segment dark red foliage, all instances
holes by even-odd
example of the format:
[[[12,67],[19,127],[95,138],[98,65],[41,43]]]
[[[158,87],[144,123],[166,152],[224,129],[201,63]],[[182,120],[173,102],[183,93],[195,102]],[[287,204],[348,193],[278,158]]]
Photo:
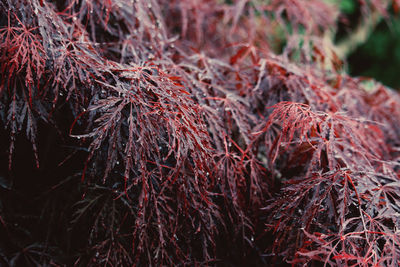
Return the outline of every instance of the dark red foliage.
[[[314,265],[347,266],[396,266],[400,264],[400,186],[399,175],[400,95],[376,82],[347,76],[342,69],[345,63],[327,37],[340,18],[337,6],[321,0],[226,1],[214,0],[112,0],[24,1],[0,1],[0,114],[1,122],[0,225],[0,265],[111,266],[205,265],[238,266]],[[386,6],[379,1],[360,1],[364,17],[375,11],[387,17]]]

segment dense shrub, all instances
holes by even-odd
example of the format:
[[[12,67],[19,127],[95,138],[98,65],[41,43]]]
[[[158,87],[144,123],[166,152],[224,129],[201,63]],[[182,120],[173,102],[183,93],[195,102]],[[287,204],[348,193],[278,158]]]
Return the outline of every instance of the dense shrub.
[[[400,260],[399,225],[400,221],[399,142],[400,96],[371,79],[349,77],[344,71],[346,47],[333,44],[338,25],[347,25],[336,1],[310,0],[232,1],[210,0],[79,0],[57,1],[33,0],[3,0],[0,4],[0,116],[1,120],[0,227],[0,265],[24,266],[49,265],[107,266],[210,265],[235,266],[247,265],[310,264],[369,266],[397,266]],[[361,26],[370,16],[387,18],[388,5],[398,9],[398,1],[363,1],[359,2]],[[348,25],[350,39],[353,26]]]

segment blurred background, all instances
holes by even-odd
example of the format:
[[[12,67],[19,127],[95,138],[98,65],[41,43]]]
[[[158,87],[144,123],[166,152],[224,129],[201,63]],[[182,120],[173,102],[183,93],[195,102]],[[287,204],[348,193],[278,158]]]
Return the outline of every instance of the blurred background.
[[[346,67],[348,73],[352,76],[364,76],[371,77],[392,88],[400,91],[400,20],[398,7],[394,5],[388,10],[389,15],[387,18],[383,17],[378,18],[372,25],[361,25],[367,23],[360,23],[362,10],[358,0],[341,0],[340,7],[342,16],[335,42],[340,44],[344,39],[348,38],[349,34],[354,31],[356,27],[369,27],[368,32],[367,39],[355,48],[346,56],[348,64]]]

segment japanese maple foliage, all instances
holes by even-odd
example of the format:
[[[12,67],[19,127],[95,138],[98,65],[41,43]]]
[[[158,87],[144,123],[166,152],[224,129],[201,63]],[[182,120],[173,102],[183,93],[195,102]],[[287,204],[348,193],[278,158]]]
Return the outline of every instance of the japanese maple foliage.
[[[45,265],[67,266],[234,265],[321,264],[331,266],[396,266],[400,264],[400,216],[399,145],[400,95],[370,79],[349,77],[343,70],[346,58],[341,58],[333,41],[338,22],[343,19],[336,1],[313,0],[233,1],[207,0],[115,0],[21,1],[2,0],[0,4],[0,94],[1,142],[3,149],[0,182],[0,263],[16,266]],[[359,1],[362,24],[372,12],[387,19],[389,6],[398,7],[398,1],[364,1]]]

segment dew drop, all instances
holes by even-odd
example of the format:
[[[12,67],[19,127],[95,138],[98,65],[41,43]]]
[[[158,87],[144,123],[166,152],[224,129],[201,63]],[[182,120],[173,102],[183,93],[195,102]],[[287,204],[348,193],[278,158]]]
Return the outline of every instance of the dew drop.
[[[254,238],[255,237],[251,236],[251,241],[254,242]]]
[[[121,162],[117,161],[116,164],[119,165],[120,163]]]
[[[209,172],[208,173],[207,171],[206,176],[209,176]]]

